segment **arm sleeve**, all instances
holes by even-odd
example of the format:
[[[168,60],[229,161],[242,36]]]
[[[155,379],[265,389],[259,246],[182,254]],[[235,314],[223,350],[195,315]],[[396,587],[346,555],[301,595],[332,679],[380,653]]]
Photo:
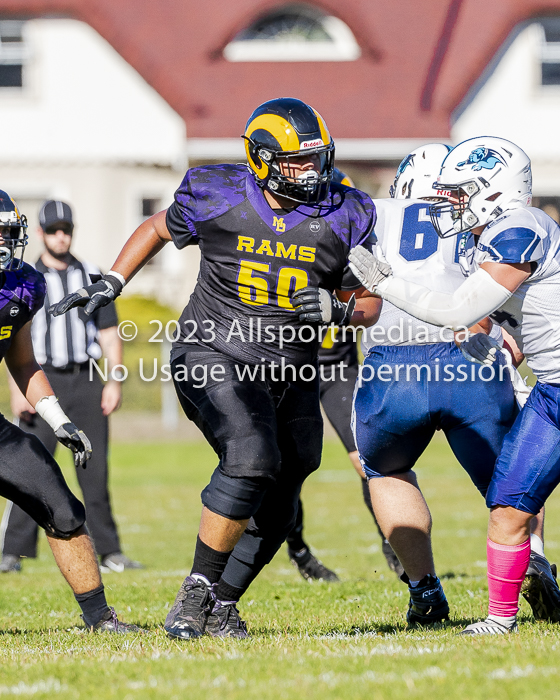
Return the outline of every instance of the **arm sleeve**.
[[[484,269],[479,269],[472,275],[452,294],[434,291],[412,282],[396,277],[389,277],[376,287],[376,293],[399,308],[422,321],[438,326],[447,326],[454,330],[459,330],[464,327],[470,327],[499,308],[512,296],[511,292],[497,282]]]

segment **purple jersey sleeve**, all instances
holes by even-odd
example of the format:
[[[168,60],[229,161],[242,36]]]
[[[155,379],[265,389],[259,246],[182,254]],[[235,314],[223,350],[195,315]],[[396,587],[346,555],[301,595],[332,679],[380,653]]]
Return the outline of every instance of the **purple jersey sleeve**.
[[[371,246],[371,238],[376,220],[376,211],[374,203],[366,193],[355,189],[344,188],[339,196],[343,196],[347,205],[346,207],[335,208],[329,217],[333,231],[347,248],[347,252],[359,245]],[[357,289],[363,285],[358,280],[347,266],[343,273],[341,289],[350,291]],[[338,185],[333,186],[334,201],[336,201]]]
[[[177,248],[198,243],[198,223],[216,218],[245,200],[245,182],[249,174],[246,166],[234,165],[211,165],[189,169],[175,195],[173,204],[169,208],[166,215],[167,227]]]
[[[342,188],[337,185],[333,185],[333,205],[326,218],[330,221],[333,231],[350,250],[358,245],[364,244],[373,230],[376,220],[376,213],[375,206],[369,195],[356,189]],[[336,206],[340,197],[347,206]],[[338,189],[344,190],[339,193]]]
[[[38,271],[28,264],[24,263],[22,268],[17,273],[17,281],[14,291],[29,310],[31,318],[42,308],[46,294],[46,282],[42,273]]]

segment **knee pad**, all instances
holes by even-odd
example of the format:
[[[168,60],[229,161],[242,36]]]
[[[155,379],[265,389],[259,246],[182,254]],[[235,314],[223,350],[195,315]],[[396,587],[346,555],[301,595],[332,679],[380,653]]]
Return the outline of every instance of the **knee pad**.
[[[50,534],[59,539],[68,539],[85,524],[86,518],[85,508],[81,502],[73,496],[72,499],[62,506],[58,507],[52,515],[50,522],[44,525],[45,530]]]
[[[271,484],[270,479],[259,477],[232,477],[223,473],[219,467],[214,472],[210,482],[201,495],[203,505],[213,512],[229,519],[240,520],[248,519],[254,515],[260,506],[267,489]]]
[[[251,435],[229,439],[226,444],[221,456],[220,470],[226,475],[235,478],[239,477],[253,479],[263,479],[275,480],[280,472],[281,458],[275,435],[270,431],[258,431]]]

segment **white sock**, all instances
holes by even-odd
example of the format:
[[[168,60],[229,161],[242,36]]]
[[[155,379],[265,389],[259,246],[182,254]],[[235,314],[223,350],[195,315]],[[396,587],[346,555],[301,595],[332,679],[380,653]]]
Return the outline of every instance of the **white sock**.
[[[412,588],[416,588],[418,585],[420,581],[421,580],[417,580],[415,581],[409,580],[409,587]]]
[[[530,534],[530,543],[531,551],[544,557],[545,556],[544,551],[544,543],[539,536],[535,534]]]
[[[498,623],[504,627],[511,628],[516,621],[516,615],[509,617],[503,617],[495,615],[488,615],[488,619]]]

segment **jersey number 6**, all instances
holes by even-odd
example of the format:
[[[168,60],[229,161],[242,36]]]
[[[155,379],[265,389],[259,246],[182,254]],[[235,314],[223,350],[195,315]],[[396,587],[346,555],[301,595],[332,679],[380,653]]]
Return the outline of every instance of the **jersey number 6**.
[[[254,273],[270,274],[270,264],[246,260],[241,260],[237,277],[239,298],[245,303],[254,306],[268,305],[270,292],[269,283],[266,278]],[[291,267],[281,267],[278,272],[276,283],[276,292],[278,306],[288,310],[294,310],[289,297],[297,290],[308,286],[308,275],[305,270]]]
[[[405,209],[403,219],[399,251],[400,255],[407,261],[412,261],[425,260],[436,252],[438,247],[439,239],[438,235],[431,222],[428,212],[428,204],[413,204]]]

